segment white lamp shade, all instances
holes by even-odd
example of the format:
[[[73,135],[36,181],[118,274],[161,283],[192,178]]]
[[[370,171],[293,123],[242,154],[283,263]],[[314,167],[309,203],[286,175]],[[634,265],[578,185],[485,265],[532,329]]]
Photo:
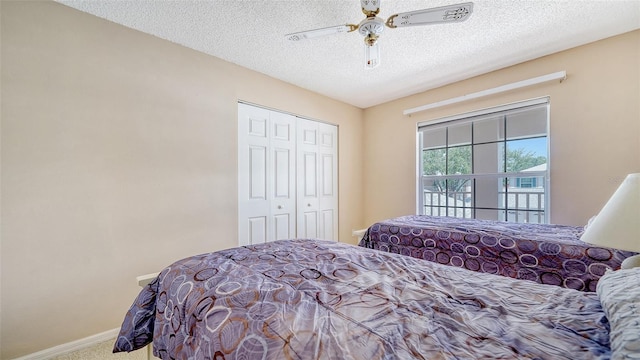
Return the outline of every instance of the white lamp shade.
[[[581,240],[592,244],[629,251],[640,252],[640,173],[629,174],[592,222],[587,227],[581,238]]]

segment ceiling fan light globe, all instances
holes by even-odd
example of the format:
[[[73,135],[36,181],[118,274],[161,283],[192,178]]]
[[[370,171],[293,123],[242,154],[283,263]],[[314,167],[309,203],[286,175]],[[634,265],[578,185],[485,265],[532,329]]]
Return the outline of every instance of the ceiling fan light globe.
[[[376,42],[372,45],[367,45],[366,42],[364,48],[365,60],[365,69],[374,69],[380,65],[380,45]]]

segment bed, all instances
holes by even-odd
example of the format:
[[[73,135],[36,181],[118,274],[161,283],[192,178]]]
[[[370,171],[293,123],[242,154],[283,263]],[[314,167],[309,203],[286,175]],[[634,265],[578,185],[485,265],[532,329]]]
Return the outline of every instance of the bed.
[[[152,342],[154,355],[163,359],[512,359],[614,359],[640,349],[640,332],[637,302],[640,298],[640,272],[633,270],[611,272],[602,278],[598,293],[584,292],[467,270],[403,256],[330,241],[295,239],[241,247],[186,258],[168,266],[142,290],[126,314],[114,347],[114,352],[133,351]],[[635,294],[626,290],[627,285],[635,290]]]
[[[599,278],[609,269],[619,269],[622,260],[637,253],[592,245],[579,240],[585,227],[543,224],[528,224],[498,221],[417,215],[399,217],[378,222],[369,227],[360,241],[358,246],[406,255],[431,261],[481,272],[534,281],[584,291],[595,291]]]

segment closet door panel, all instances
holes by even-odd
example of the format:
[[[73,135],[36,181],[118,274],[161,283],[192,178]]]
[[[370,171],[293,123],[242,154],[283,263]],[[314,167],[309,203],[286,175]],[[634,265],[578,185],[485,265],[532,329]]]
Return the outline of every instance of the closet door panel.
[[[318,180],[317,169],[317,154],[313,152],[306,152],[302,154],[303,170],[301,175],[303,176],[303,194],[305,197],[314,198],[317,196],[317,184]]]
[[[286,213],[282,214],[278,214],[273,217],[274,221],[274,225],[273,229],[274,233],[274,240],[289,239],[295,237],[295,234],[291,232],[291,226],[295,226],[295,222],[292,221],[290,215]]]
[[[321,220],[322,227],[318,230],[320,230],[320,237],[324,239],[333,239],[337,240],[335,233],[337,232],[337,228],[335,226],[335,212],[332,208],[328,210],[323,210],[321,213]]]
[[[248,106],[240,104],[238,111],[238,213],[239,245],[244,245],[265,242],[269,237],[269,190],[270,186],[269,177],[269,142],[269,121],[270,115],[268,110]]]
[[[296,231],[296,224],[294,220],[296,215],[295,150],[296,152],[295,131],[296,117],[244,104],[238,104],[238,232],[240,245],[259,243],[295,237]]]
[[[306,239],[318,238],[319,231],[318,226],[318,212],[314,210],[307,211],[303,211],[301,215],[302,219],[302,226],[298,230],[298,238],[308,238]]]
[[[318,210],[321,215],[319,223],[319,236],[324,239],[333,240],[338,240],[338,190],[337,171],[338,155],[337,140],[338,130],[336,126],[320,123],[318,125],[318,133],[319,143],[317,148],[317,152],[320,159],[319,164],[319,185],[320,191],[318,195]]]
[[[297,151],[298,155],[297,172],[297,182],[298,186],[297,199],[297,237],[302,238],[317,238],[318,234],[318,199],[319,167],[317,150],[318,136],[318,127],[317,122],[303,119],[298,119],[297,126]]]
[[[248,228],[248,239],[250,244],[262,243],[266,242],[267,236],[267,219],[266,215],[261,217],[257,217],[249,218],[247,226]]]
[[[334,156],[331,154],[322,154],[322,170],[321,172],[323,176],[322,183],[322,196],[329,197],[334,196],[334,186],[333,179],[335,175],[334,172]]]
[[[249,146],[249,166],[247,170],[249,179],[249,194],[248,196],[249,200],[254,200],[258,201],[267,199],[267,148],[263,146]]]
[[[284,198],[291,198],[291,192],[290,194],[291,185],[290,176],[291,172],[290,167],[291,169],[291,152],[287,149],[274,149],[274,176],[275,174],[274,183],[274,196],[279,199]]]
[[[270,207],[272,236],[269,241],[294,238],[296,234],[296,152],[296,124],[297,120],[294,116],[277,112],[271,110],[270,115],[272,134],[270,140],[271,156],[272,154],[271,171],[272,183]]]

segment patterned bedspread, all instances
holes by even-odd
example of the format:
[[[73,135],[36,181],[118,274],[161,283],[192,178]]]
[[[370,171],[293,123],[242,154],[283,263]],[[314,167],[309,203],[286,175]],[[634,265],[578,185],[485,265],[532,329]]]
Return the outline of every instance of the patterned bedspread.
[[[143,289],[126,315],[113,352],[136,350],[153,340],[153,354],[164,359],[547,359],[610,359],[609,325],[596,294],[476,272],[417,259],[334,242],[313,240],[284,240],[265,244],[248,246],[195,256],[176,262],[162,271],[156,280]]]
[[[574,289],[591,292],[595,291],[598,280],[608,269],[619,269],[622,260],[636,253],[609,248],[597,247],[579,240],[584,227],[543,224],[528,224],[460,218],[412,215],[387,220],[376,223],[370,227],[359,245],[363,247],[401,254],[476,271],[529,280]]]

